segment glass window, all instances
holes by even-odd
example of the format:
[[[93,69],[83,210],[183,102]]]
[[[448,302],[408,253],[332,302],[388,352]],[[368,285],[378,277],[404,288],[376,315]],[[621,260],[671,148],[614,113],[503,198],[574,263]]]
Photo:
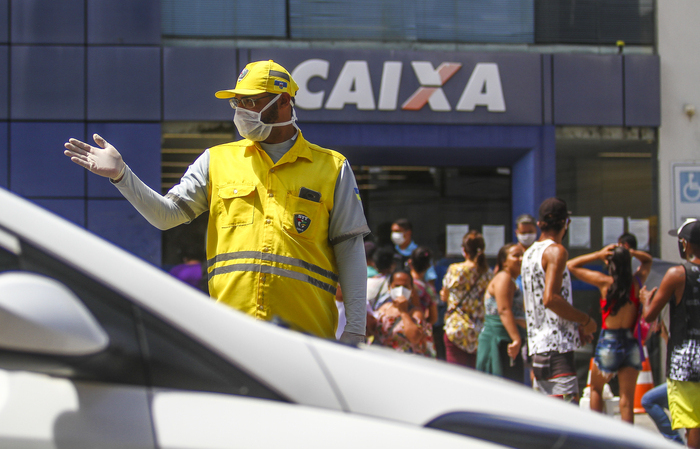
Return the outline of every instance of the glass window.
[[[356,176],[369,226],[378,245],[390,245],[390,230],[392,222],[400,218],[408,218],[413,226],[413,238],[417,244],[431,247],[435,260],[446,253],[446,224],[468,224],[470,229],[481,232],[483,225],[504,225],[504,242],[511,242],[511,179],[509,169],[489,167],[457,167],[445,168],[439,167],[385,166],[354,166],[353,170]]]
[[[104,351],[86,356],[59,356],[4,350],[0,350],[0,369],[19,370],[41,373],[75,380],[180,389],[191,391],[204,391],[247,396],[286,401],[282,396],[276,393],[200,344],[148,312],[138,307],[104,285],[38,249],[23,243],[18,256],[0,246],[0,274],[6,271],[20,271],[36,273],[58,280],[72,291],[83,303],[109,337],[109,345]]]
[[[145,342],[148,346],[146,359],[151,380],[151,385],[163,388],[170,388],[193,391],[202,391],[231,394],[283,401],[288,401],[242,371],[236,368],[216,355],[210,350],[144,310],[140,310],[139,314],[143,323],[145,332]]]
[[[653,0],[535,0],[535,29],[536,43],[614,44],[621,39],[628,45],[654,45],[655,20]]]
[[[492,43],[534,43],[534,9],[533,0],[518,0],[502,1],[482,0],[469,2],[449,0],[418,0],[416,4],[416,18],[417,40],[422,41]]]
[[[351,2],[340,0],[324,1],[302,0],[290,0],[290,30],[292,39],[333,39],[468,42],[505,42],[528,43],[533,42],[533,0],[508,0],[497,2],[486,0],[463,2],[452,0],[417,0],[413,1],[387,0],[382,1],[362,0]]]
[[[161,4],[162,12],[162,32],[163,36],[180,37],[254,37],[283,38],[287,37],[286,23],[287,19],[286,0],[280,0],[232,1],[228,0],[162,0]]]
[[[629,219],[647,220],[649,224],[648,235],[648,246],[644,246],[643,236],[638,236],[639,249],[645,249],[653,255],[658,255],[656,188],[657,181],[655,177],[656,143],[653,130],[637,128],[620,129],[614,128],[597,129],[587,128],[559,128],[557,132],[557,195],[565,200],[574,216],[590,217],[590,248],[576,247],[565,239],[571,258],[598,249],[609,242],[604,240],[603,218],[613,217],[624,226],[624,231],[634,232],[634,228],[630,228]]]
[[[57,280],[66,286],[80,298],[109,337],[110,342],[107,349],[97,354],[82,356],[55,356],[36,354],[28,354],[4,350],[0,351],[0,369],[18,369],[48,374],[77,380],[107,382],[136,385],[145,385],[145,375],[132,308],[130,304],[114,292],[89,277],[82,274],[38,249],[26,244],[22,244],[21,253],[16,260],[16,266],[6,268],[40,274]],[[2,260],[12,260],[12,257],[2,256]]]

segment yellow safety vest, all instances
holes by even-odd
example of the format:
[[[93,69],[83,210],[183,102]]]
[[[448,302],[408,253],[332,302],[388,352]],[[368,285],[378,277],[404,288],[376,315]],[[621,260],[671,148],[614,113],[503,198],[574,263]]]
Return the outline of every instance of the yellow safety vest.
[[[209,288],[211,296],[222,302],[259,319],[269,320],[277,316],[297,329],[326,338],[334,338],[338,320],[335,296],[338,279],[338,270],[333,249],[329,241],[329,216],[333,207],[336,179],[345,160],[339,153],[308,143],[299,132],[296,143],[275,165],[257,143],[245,140],[225,144],[210,148],[209,182],[210,210],[207,241]],[[318,202],[298,197],[302,186],[321,194]]]

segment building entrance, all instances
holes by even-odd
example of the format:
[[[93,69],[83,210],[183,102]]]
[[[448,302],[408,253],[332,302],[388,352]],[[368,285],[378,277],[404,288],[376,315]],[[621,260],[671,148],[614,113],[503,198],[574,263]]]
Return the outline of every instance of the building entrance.
[[[353,166],[360,190],[367,219],[372,233],[371,238],[379,245],[390,245],[391,223],[400,218],[407,218],[412,222],[414,239],[417,244],[428,246],[438,258],[445,254],[446,230],[447,225],[468,225],[470,229],[481,231],[484,225],[503,226],[503,237],[506,242],[511,241],[512,232],[511,201],[511,169],[506,167],[453,167],[403,166]]]

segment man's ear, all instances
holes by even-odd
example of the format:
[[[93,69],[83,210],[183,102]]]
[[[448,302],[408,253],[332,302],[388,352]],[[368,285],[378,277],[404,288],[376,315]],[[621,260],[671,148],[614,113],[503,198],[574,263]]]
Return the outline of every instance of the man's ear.
[[[278,101],[279,102],[279,106],[285,107],[289,105],[291,105],[292,100],[290,95],[289,94],[285,92],[286,93],[282,93]]]

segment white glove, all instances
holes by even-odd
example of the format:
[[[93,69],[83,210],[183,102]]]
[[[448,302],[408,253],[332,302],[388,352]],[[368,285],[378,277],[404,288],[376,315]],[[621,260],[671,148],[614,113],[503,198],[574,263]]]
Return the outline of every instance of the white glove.
[[[340,342],[353,345],[357,345],[365,342],[365,335],[346,331],[344,331],[341,336],[339,340]]]
[[[110,144],[97,134],[93,134],[93,139],[99,146],[99,148],[72,138],[64,145],[66,149],[63,153],[67,156],[75,163],[98,175],[111,178],[113,180],[119,180],[125,172],[126,166],[120,154],[115,147]]]

